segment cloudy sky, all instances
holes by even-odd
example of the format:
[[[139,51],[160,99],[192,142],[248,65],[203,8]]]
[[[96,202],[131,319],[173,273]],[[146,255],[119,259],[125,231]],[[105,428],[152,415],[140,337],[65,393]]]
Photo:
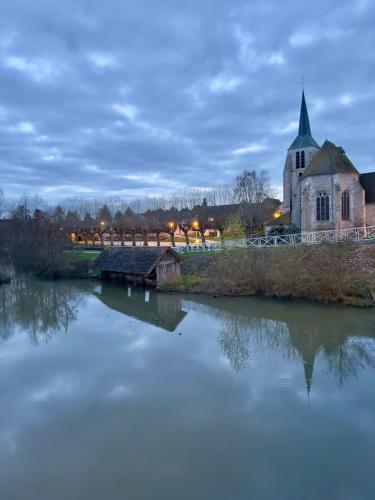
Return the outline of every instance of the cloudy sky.
[[[314,138],[321,143],[325,137],[342,146],[361,172],[375,170],[375,8],[372,0],[318,0],[314,2],[295,0],[132,0],[0,0],[0,185],[7,195],[36,194],[49,199],[71,196],[103,196],[119,194],[125,198],[162,194],[194,186],[206,187],[231,182],[244,168],[267,169],[276,188],[280,186],[286,150],[296,135],[301,91],[301,74],[305,75],[307,100]]]

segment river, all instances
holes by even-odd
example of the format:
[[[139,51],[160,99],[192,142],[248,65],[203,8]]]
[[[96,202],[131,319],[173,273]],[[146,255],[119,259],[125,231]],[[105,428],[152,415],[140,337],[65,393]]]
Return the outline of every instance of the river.
[[[375,311],[291,301],[282,301],[252,298],[211,298],[207,296],[164,294],[104,282],[20,280],[0,288],[0,500],[249,500],[374,500],[375,491]]]

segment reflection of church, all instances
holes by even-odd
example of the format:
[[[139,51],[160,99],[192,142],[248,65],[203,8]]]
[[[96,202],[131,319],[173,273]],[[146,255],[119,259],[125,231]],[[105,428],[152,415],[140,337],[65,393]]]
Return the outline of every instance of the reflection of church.
[[[87,294],[92,292],[106,306],[120,313],[173,333],[189,311],[196,309],[205,311],[214,316],[219,324],[220,331],[218,340],[222,351],[234,369],[239,371],[245,368],[254,348],[263,352],[274,350],[288,356],[292,353],[301,358],[307,391],[311,391],[316,360],[318,356],[326,360],[330,370],[341,384],[368,365],[375,365],[371,353],[374,343],[369,343],[368,338],[375,338],[374,311],[349,308],[341,308],[339,312],[325,306],[302,302],[290,303],[260,299],[237,298],[233,300],[197,295],[182,296],[178,294],[165,294],[103,282],[97,285],[89,281],[56,283],[30,280],[26,282],[16,280],[8,286],[0,288],[0,339],[5,340],[13,335],[19,324],[28,334],[33,343],[46,342],[54,332],[67,331],[69,324],[76,320],[79,308]]]
[[[234,369],[239,370],[246,368],[254,340],[257,350],[265,351],[274,349],[289,356],[292,351],[299,356],[302,362],[307,393],[310,394],[313,382],[314,367],[317,357],[321,355],[327,362],[329,369],[341,384],[366,366],[375,364],[365,343],[365,338],[375,338],[375,325],[373,311],[361,311],[350,308],[342,308],[339,314],[331,309],[311,303],[297,303],[289,307],[283,302],[272,302],[261,299],[248,300],[239,298],[234,301],[223,300],[200,296],[199,298],[189,297],[189,302],[193,300],[197,302],[196,308],[205,308],[221,321],[223,326],[220,341],[224,353],[229,359]],[[246,308],[243,301],[246,300]]]
[[[301,107],[298,134],[288,149],[284,172],[283,214],[273,225],[293,225],[304,231],[315,231],[371,225],[375,225],[375,172],[361,175],[345,153],[344,149],[327,140],[320,146],[312,136],[305,97],[303,92]]]

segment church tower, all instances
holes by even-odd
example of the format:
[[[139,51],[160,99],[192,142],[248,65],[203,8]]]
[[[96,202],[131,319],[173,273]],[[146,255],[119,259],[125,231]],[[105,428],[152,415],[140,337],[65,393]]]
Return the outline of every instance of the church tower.
[[[320,148],[319,144],[312,138],[304,92],[303,90],[302,97],[299,125],[299,130],[298,135],[288,149],[286,161],[284,169],[283,188],[283,208],[284,212],[290,212],[291,216],[291,223],[301,229],[301,193],[300,180],[306,168]]]

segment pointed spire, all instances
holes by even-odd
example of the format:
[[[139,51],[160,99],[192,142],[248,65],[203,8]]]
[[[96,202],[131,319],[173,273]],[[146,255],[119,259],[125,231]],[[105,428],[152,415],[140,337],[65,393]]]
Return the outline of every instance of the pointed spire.
[[[315,356],[314,356],[312,360],[306,360],[305,358],[303,362],[304,366],[304,370],[306,387],[308,398],[310,395],[312,385],[314,364]]]
[[[300,113],[299,126],[299,130],[298,135],[291,145],[289,149],[295,149],[313,146],[317,148],[321,148],[318,144],[313,138],[311,134],[310,124],[309,119],[305,97],[304,91],[303,89],[302,95],[301,108]]]
[[[299,126],[299,136],[311,135],[311,131],[310,126],[308,114],[305,98],[304,91],[302,93],[302,98],[300,115]]]

